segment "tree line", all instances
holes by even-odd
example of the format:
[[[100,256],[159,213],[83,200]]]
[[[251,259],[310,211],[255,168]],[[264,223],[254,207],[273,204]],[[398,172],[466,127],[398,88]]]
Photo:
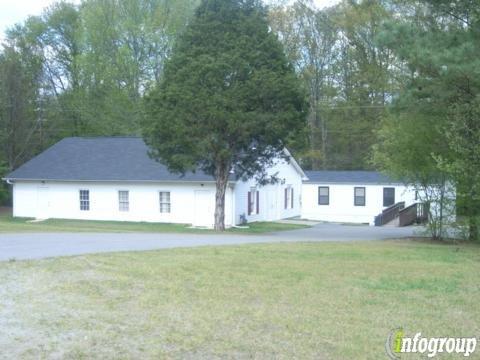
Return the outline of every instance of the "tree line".
[[[273,2],[268,8],[269,26],[281,42],[287,58],[300,79],[308,101],[307,127],[301,138],[292,143],[293,151],[304,167],[314,169],[379,169],[404,180],[428,195],[426,201],[448,200],[449,187],[454,184],[458,200],[455,205],[467,218],[470,238],[478,238],[478,220],[480,197],[480,101],[479,97],[480,77],[480,37],[479,8],[474,0],[344,0],[335,6],[319,10],[309,0],[299,0],[293,3]],[[59,1],[43,13],[9,29],[0,54],[0,175],[12,170],[52,143],[65,136],[123,135],[140,134],[144,111],[143,98],[163,80],[165,63],[169,58],[177,40],[190,22],[199,1],[193,0],[85,0],[79,6]],[[441,226],[433,235],[442,236]]]
[[[196,0],[87,0],[77,6],[61,0],[45,10],[42,15],[29,17],[24,23],[15,25],[7,30],[0,54],[0,174],[13,170],[48,146],[66,136],[128,135],[139,134],[143,95],[162,77],[164,63],[170,53],[176,34],[185,26],[196,5]]]

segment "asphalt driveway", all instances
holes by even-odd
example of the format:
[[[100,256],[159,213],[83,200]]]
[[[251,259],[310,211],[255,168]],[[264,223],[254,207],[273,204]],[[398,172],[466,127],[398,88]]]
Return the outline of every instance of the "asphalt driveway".
[[[256,243],[289,242],[350,241],[382,240],[392,238],[401,238],[419,235],[421,229],[417,227],[378,227],[332,224],[319,224],[310,228],[258,235],[216,234],[157,233],[34,233],[0,234],[0,261],[15,259],[33,259],[94,253],[125,251],[137,251],[170,248],[216,245],[230,245]]]

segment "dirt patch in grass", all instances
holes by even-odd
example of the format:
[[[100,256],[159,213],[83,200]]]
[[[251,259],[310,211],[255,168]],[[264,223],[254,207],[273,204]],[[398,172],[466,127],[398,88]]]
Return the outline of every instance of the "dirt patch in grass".
[[[407,334],[421,332],[425,336],[449,336],[462,337],[480,335],[479,281],[480,247],[439,245],[409,241],[387,241],[383,242],[346,243],[266,244],[94,255],[0,264],[0,348],[3,356],[10,358],[188,358],[213,359],[217,358],[340,359],[385,359],[384,343],[390,330],[402,326]]]

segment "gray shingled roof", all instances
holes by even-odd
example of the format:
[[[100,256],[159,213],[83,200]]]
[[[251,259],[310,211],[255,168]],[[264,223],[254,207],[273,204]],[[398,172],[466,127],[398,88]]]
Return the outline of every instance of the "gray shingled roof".
[[[392,184],[401,183],[400,181],[396,181],[379,172],[373,171],[304,171],[309,179],[303,183],[337,183],[360,184]]]
[[[148,155],[148,148],[142,139],[137,137],[97,137],[93,138],[81,137],[73,137],[63,139],[6,176],[5,179],[16,180],[61,180],[72,181],[76,180],[93,181],[176,181],[213,181],[213,177],[202,172],[188,173],[183,177],[172,173],[163,165],[152,159]]]

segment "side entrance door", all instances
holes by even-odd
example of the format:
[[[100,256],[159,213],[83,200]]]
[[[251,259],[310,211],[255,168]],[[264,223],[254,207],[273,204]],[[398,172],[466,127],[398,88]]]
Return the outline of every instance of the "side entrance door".
[[[36,217],[40,219],[45,219],[49,218],[49,188],[45,186],[39,186],[37,189],[37,200]]]
[[[277,197],[277,189],[275,188],[269,188],[266,192],[266,220],[271,221],[278,220]]]
[[[194,215],[193,226],[200,226],[213,227],[214,223],[214,203],[215,201],[214,192],[209,190],[195,190],[194,193]]]

